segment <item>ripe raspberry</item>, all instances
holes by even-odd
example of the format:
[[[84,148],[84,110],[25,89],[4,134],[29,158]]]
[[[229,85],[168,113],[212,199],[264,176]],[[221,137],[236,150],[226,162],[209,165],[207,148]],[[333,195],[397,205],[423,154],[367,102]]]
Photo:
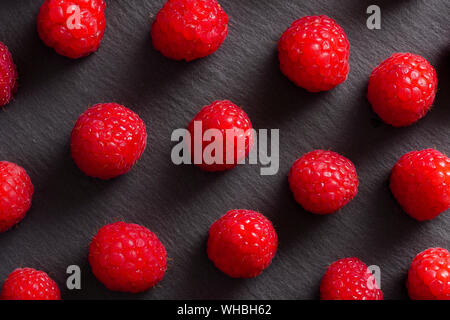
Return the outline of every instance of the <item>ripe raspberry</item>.
[[[321,300],[383,300],[383,294],[376,282],[374,277],[366,265],[359,258],[345,258],[332,263],[322,278],[320,289]]]
[[[228,100],[216,101],[209,105],[202,108],[200,112],[193,118],[188,127],[191,137],[191,153],[194,164],[198,165],[201,169],[208,171],[221,171],[233,168],[246,157],[253,146],[254,142],[254,132],[249,118],[243,110]],[[216,129],[220,133],[220,137],[213,138],[211,142],[207,141],[205,142],[201,139],[207,130]],[[222,155],[217,151],[211,149],[216,138],[219,144],[222,145]],[[196,124],[201,126],[201,131],[196,132],[195,128]],[[196,163],[196,157],[202,163]],[[196,144],[202,146],[196,149]]]
[[[293,192],[295,200],[306,210],[318,214],[327,214],[332,213],[340,209],[356,196],[358,189],[358,180],[356,170],[352,162],[346,158],[332,151],[316,150],[304,155],[295,161],[290,170],[288,179],[291,191]]]
[[[84,112],[78,119],[72,131],[71,140],[71,150],[72,156],[76,164],[86,175],[102,179],[108,179],[113,178],[128,172],[141,156],[146,146],[147,136],[145,125],[138,115],[125,107],[115,103],[106,103],[104,104],[96,104]]]
[[[4,161],[0,161],[0,232],[3,232],[9,229],[24,218],[31,205],[33,193],[34,189],[30,179],[25,170],[16,164]]]
[[[408,273],[407,287],[410,298],[414,300],[450,300],[450,253],[448,250],[441,248],[430,248],[418,254],[413,260]]]
[[[427,60],[420,56],[409,53],[395,53],[373,70],[369,78],[368,97],[374,111],[385,122],[395,127],[406,126],[415,122],[424,116],[428,111],[433,103],[437,89],[438,80],[435,69],[431,66]]]
[[[104,12],[106,6],[104,0],[46,0],[41,7],[37,20],[37,27],[39,35],[42,40],[47,46],[51,47],[59,54],[74,59],[86,56],[98,49],[105,30],[105,17]]]
[[[17,90],[17,85],[16,81],[18,76],[16,67],[14,63],[10,52],[7,47],[4,43],[0,42],[0,107],[5,105],[9,103],[12,99],[13,95]]]
[[[146,228],[136,224],[117,222],[105,226],[101,228],[91,242],[89,252],[89,261],[93,272],[97,279],[105,285],[108,289],[116,291],[136,293],[146,291],[162,280],[167,266],[166,255],[166,250],[156,235]]]
[[[419,221],[430,220],[434,218],[444,211],[450,209],[450,159],[439,151],[432,149],[428,149],[420,151],[413,151],[403,155],[393,168],[390,180],[390,187],[393,194],[406,213]]]
[[[346,80],[349,70],[349,61],[350,49],[348,40],[344,31],[334,20],[326,16],[322,15],[320,16],[307,16],[293,22],[291,25],[282,35],[278,45],[279,58],[281,71],[292,81],[297,85],[311,92],[328,91]]]
[[[33,269],[34,268],[23,268],[14,270],[8,277],[3,285],[0,297],[1,300],[61,300],[59,287],[45,272]]]
[[[210,55],[217,50],[226,38],[228,31],[228,16],[216,0],[168,0],[163,7],[158,13],[151,29],[151,34],[153,42],[153,46],[165,56],[172,59],[189,61]]]
[[[215,265],[219,269],[231,277],[238,278],[250,278],[258,276],[263,270],[269,266],[277,250],[278,238],[272,224],[266,217],[259,213],[251,210],[235,209],[237,210],[231,210],[210,226],[207,248],[208,257]]]

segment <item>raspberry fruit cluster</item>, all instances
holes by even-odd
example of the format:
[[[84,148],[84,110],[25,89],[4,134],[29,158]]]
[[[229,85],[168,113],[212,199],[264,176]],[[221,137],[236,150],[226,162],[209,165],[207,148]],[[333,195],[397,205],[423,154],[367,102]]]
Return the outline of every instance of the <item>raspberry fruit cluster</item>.
[[[143,119],[125,106],[115,103],[100,103],[92,106],[80,115],[73,128],[70,139],[71,156],[79,169],[88,176],[105,180],[112,179],[129,172],[142,156],[147,146],[147,130]],[[120,221],[103,226],[93,237],[89,247],[88,259],[94,276],[110,290],[135,293],[146,291],[161,282],[167,270],[167,250],[157,235],[144,226]],[[345,82],[349,73],[350,44],[343,28],[333,19],[323,15],[303,17],[293,22],[278,41],[278,55],[281,72],[296,85],[311,92],[328,91]],[[438,79],[435,69],[425,58],[411,53],[395,53],[373,70],[369,78],[367,97],[374,111],[384,122],[395,127],[411,125],[424,116],[432,106],[437,91]],[[233,208],[210,226],[206,254],[218,270],[233,278],[252,278],[258,276],[272,263],[278,249],[278,236],[271,221],[258,211]],[[170,59],[189,61],[207,56],[218,50],[228,35],[228,16],[216,0],[168,0],[154,18],[151,28],[151,36],[154,48]],[[251,121],[243,109],[228,100],[219,100],[201,108],[186,127],[191,136],[189,150],[196,166],[205,171],[222,171],[232,169],[248,156],[254,145],[255,138]],[[359,182],[356,168],[350,159],[330,150],[313,150],[298,158],[292,165],[287,179],[294,198],[306,211],[321,215],[330,214],[343,209],[357,195]],[[450,208],[450,159],[438,150],[426,149],[405,153],[394,166],[390,178],[390,190],[405,212],[418,221],[431,220]],[[37,30],[42,41],[61,55],[75,59],[89,55],[99,48],[106,26],[104,0],[45,0],[37,17]],[[358,258],[350,257],[333,262],[324,273],[320,286],[320,298],[326,300],[383,300],[383,293],[370,268]],[[407,289],[411,299],[450,300],[450,252],[443,248],[428,248],[413,259],[407,276]],[[31,207],[34,187],[25,169],[11,162],[0,160],[0,233],[9,230],[23,219]],[[61,296],[58,286],[45,272],[30,268],[21,268],[13,271],[3,283],[0,300],[60,300]],[[10,103],[17,89],[18,73],[11,54],[6,45],[0,42],[0,107]],[[195,147],[195,134],[203,135],[215,129],[223,137],[223,154],[214,156],[213,162],[202,157],[211,145],[203,141],[199,148]],[[198,152],[201,160],[196,162]]]

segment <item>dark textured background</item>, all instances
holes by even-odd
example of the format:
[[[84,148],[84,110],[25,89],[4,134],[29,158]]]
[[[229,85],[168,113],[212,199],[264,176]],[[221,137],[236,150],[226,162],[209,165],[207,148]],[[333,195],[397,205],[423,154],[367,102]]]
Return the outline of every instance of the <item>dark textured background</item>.
[[[23,221],[12,230],[0,235],[0,278],[4,279],[16,267],[26,266],[44,269],[59,283],[64,299],[136,298],[141,299],[255,299],[317,299],[320,279],[328,264],[342,257],[357,256],[368,264],[378,264],[382,270],[382,287],[386,299],[407,299],[404,283],[411,259],[418,252],[432,246],[450,247],[450,214],[444,214],[430,222],[418,223],[402,212],[389,191],[387,182],[390,170],[401,155],[411,150],[433,147],[450,154],[449,63],[449,27],[450,3],[445,0],[403,1],[347,0],[343,1],[255,0],[220,0],[230,19],[230,33],[221,48],[212,56],[189,63],[170,61],[153,50],[149,33],[151,20],[165,0],[107,0],[107,28],[99,51],[85,59],[71,60],[58,55],[41,43],[34,24],[42,0],[0,0],[0,40],[8,45],[18,66],[20,87],[14,101],[0,112],[0,158],[21,164],[28,171],[36,189],[31,210]],[[274,176],[259,176],[259,166],[241,166],[227,173],[209,174],[191,166],[175,166],[170,162],[171,130],[185,126],[202,105],[224,98],[232,100],[248,113],[255,128],[280,128],[280,172]],[[69,150],[70,132],[79,114],[95,102],[121,102],[138,113],[146,122],[149,134],[149,144],[140,161],[129,174],[107,182],[91,179],[83,175],[72,162]],[[145,293],[133,295],[110,292],[92,276],[87,260],[89,240],[101,226],[120,219],[145,225],[157,234],[167,249],[170,260],[165,278],[157,287]],[[279,71],[275,46],[281,34],[294,19],[310,14],[326,14],[336,19],[345,29],[351,45],[351,70],[347,81],[328,93],[312,94],[294,86]],[[434,108],[424,119],[411,127],[396,129],[379,122],[365,98],[368,77],[372,68],[396,51],[409,51],[425,56],[437,68],[440,84]],[[279,236],[279,250],[271,266],[258,278],[246,280],[232,279],[219,272],[207,258],[205,250],[208,228],[213,221],[232,208],[258,209],[273,221]],[[350,158],[356,165],[360,179],[358,196],[340,212],[329,216],[318,216],[305,212],[293,199],[288,188],[287,175],[291,163],[302,154],[316,148],[332,149]],[[65,288],[65,269],[70,263],[82,266],[82,290],[70,291]],[[366,29],[366,7],[376,3],[382,8],[382,30],[373,31]]]

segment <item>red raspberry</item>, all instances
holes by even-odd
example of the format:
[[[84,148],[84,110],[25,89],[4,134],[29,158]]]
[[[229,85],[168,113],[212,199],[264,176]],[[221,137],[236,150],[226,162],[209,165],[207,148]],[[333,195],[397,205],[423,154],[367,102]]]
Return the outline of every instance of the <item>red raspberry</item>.
[[[89,261],[93,272],[97,279],[105,285],[109,290],[136,293],[146,291],[162,280],[167,266],[166,250],[155,234],[145,227],[135,224],[120,222],[116,222],[105,226],[101,228],[91,242],[89,252]]]
[[[18,76],[16,67],[14,63],[10,52],[7,47],[4,43],[0,42],[0,107],[5,105],[9,103],[12,99],[13,95],[17,90],[17,85],[16,81]]]
[[[340,209],[356,196],[358,189],[358,180],[356,170],[352,162],[346,158],[332,151],[316,150],[306,154],[295,161],[290,170],[289,175],[289,182],[290,188],[294,195],[296,201],[306,210],[318,214],[327,214],[332,213]]]
[[[34,188],[29,177],[24,169],[16,164],[4,161],[0,161],[0,232],[3,232],[9,229],[24,218],[31,205]]]
[[[357,258],[345,258],[332,263],[329,267],[322,279],[320,287],[321,300],[383,300],[383,294],[376,282],[374,277],[368,268],[367,265]]]
[[[45,272],[33,269],[34,268],[23,268],[14,270],[8,277],[3,285],[0,297],[1,300],[61,300],[59,287]]]
[[[404,210],[408,214],[419,221],[430,220],[434,218],[444,211],[450,208],[450,159],[439,151],[432,149],[427,149],[420,151],[413,151],[403,155],[393,168],[390,180],[390,187],[393,194]]]
[[[138,115],[125,107],[115,103],[106,103],[104,104],[96,104],[84,112],[78,119],[72,131],[71,140],[71,150],[72,156],[76,164],[86,175],[103,179],[108,179],[113,178],[128,172],[141,156],[146,146],[147,136],[145,125]]]
[[[264,216],[260,213],[249,210],[235,209],[237,210],[231,210],[210,226],[207,248],[208,257],[215,265],[219,269],[231,277],[238,278],[250,278],[258,276],[263,270],[269,266],[276,252],[278,243],[278,238],[271,222]]]
[[[159,51],[165,56],[172,59],[189,61],[210,55],[217,50],[226,38],[228,31],[228,16],[216,0],[168,0],[163,7],[158,13],[151,29],[151,34],[154,48]]]
[[[437,89],[438,81],[436,71],[427,60],[420,56],[409,53],[396,53],[383,62],[373,70],[369,78],[368,97],[373,109],[383,121],[395,127],[406,126],[415,122],[424,116],[430,108],[433,103]]]
[[[42,40],[47,46],[51,47],[59,54],[74,59],[86,56],[98,49],[105,30],[105,17],[104,12],[106,6],[104,0],[46,0],[41,7],[37,20],[37,27],[39,35]]]
[[[221,171],[233,168],[246,157],[253,146],[254,142],[254,130],[252,130],[252,125],[248,116],[243,110],[228,100],[216,101],[209,105],[202,108],[200,112],[193,118],[188,127],[191,137],[191,153],[194,164],[198,165],[201,169],[208,171]],[[201,138],[209,129],[215,129],[220,130],[223,145],[222,150],[223,158],[213,152],[208,152],[209,147],[216,140],[203,142]],[[198,148],[197,157],[202,162],[199,164],[194,162],[196,153],[195,142],[201,143],[201,148]],[[194,122],[201,123],[202,132],[195,132],[195,126]],[[214,162],[216,156],[222,159]]]
[[[278,45],[279,58],[281,71],[292,81],[297,85],[311,92],[328,91],[346,80],[349,70],[349,61],[350,49],[348,40],[344,31],[334,20],[326,16],[322,15],[320,16],[307,16],[293,22],[291,25],[282,35]]]
[[[414,300],[450,300],[450,253],[448,250],[441,248],[430,248],[418,254],[413,260],[408,273],[407,286],[410,298]]]

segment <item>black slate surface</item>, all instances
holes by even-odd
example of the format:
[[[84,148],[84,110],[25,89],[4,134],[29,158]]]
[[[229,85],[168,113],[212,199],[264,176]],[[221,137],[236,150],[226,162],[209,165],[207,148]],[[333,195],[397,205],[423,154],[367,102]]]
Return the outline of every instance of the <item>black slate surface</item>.
[[[230,19],[230,33],[221,48],[212,56],[189,63],[169,61],[152,48],[149,32],[151,19],[162,6],[164,0],[107,0],[107,29],[99,51],[85,59],[71,60],[58,55],[41,43],[36,31],[36,16],[42,1],[2,0],[0,4],[0,40],[9,46],[19,70],[19,89],[14,101],[0,112],[0,158],[18,163],[28,170],[36,189],[32,207],[25,219],[12,230],[0,235],[0,278],[4,279],[14,268],[26,266],[44,269],[59,283],[64,299],[317,299],[320,279],[328,264],[342,257],[357,256],[367,263],[380,265],[382,273],[382,287],[386,299],[406,299],[407,295],[404,284],[410,261],[416,253],[432,246],[450,247],[450,214],[444,214],[430,222],[418,223],[402,212],[389,191],[387,182],[390,170],[400,156],[411,150],[433,147],[450,154],[449,63],[449,2],[436,0],[377,1],[373,0],[317,1],[281,0],[220,0]],[[280,128],[280,172],[274,176],[259,176],[259,166],[241,166],[223,174],[206,173],[192,166],[174,166],[170,160],[172,129],[185,127],[198,109],[216,99],[229,99],[244,108],[256,128]],[[91,104],[111,101],[122,103],[138,113],[148,125],[149,145],[136,167],[128,175],[106,182],[87,178],[73,165],[69,150],[69,136],[77,117]],[[145,293],[135,295],[109,292],[91,273],[87,260],[89,240],[101,226],[120,219],[145,225],[157,234],[166,247],[170,261],[165,278],[157,287]],[[279,71],[275,46],[281,34],[294,19],[310,14],[326,14],[336,19],[345,29],[351,45],[351,71],[345,83],[326,93],[312,94],[294,86]],[[373,67],[396,51],[409,51],[425,56],[437,69],[440,87],[433,110],[418,124],[396,130],[380,122],[365,99],[368,77]],[[232,208],[247,208],[261,211],[273,221],[279,236],[279,250],[271,266],[258,278],[247,280],[232,279],[219,272],[207,258],[205,250],[208,228],[213,221]],[[316,148],[332,149],[350,158],[356,165],[360,180],[359,194],[351,203],[335,215],[317,216],[304,211],[293,199],[288,188],[287,175],[291,163],[302,154]],[[82,267],[82,291],[65,289],[66,267],[72,263]],[[382,30],[366,29],[366,7],[377,3],[382,9]]]

